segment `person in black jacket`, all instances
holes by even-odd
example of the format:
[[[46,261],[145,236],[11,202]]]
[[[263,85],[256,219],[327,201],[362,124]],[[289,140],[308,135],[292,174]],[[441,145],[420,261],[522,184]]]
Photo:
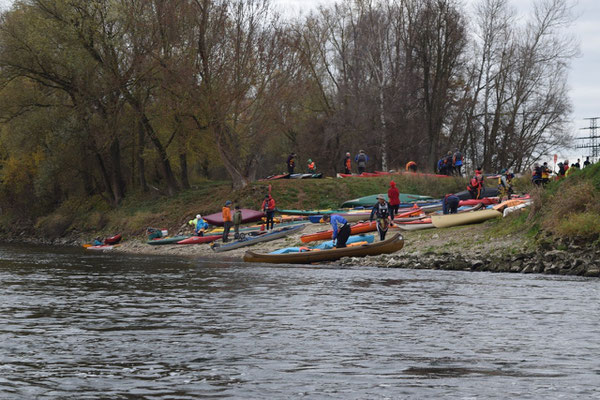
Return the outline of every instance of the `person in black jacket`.
[[[384,195],[378,195],[377,198],[378,202],[373,206],[370,216],[370,221],[373,221],[375,215],[377,219],[377,230],[379,234],[381,241],[385,241],[384,240],[389,227],[390,219],[390,208],[389,204],[385,199]]]
[[[287,165],[287,169],[289,174],[293,174],[294,173],[295,163],[295,159],[296,155],[295,153],[291,153],[288,157],[286,163]]]

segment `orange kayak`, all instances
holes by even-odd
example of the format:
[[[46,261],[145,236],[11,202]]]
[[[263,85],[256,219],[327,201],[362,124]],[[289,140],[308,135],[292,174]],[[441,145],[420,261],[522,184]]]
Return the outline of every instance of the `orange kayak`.
[[[328,240],[332,238],[333,230],[329,230],[327,231],[323,231],[311,234],[306,234],[301,236],[301,241],[305,243],[322,240]],[[376,221],[360,223],[351,226],[351,233],[352,235],[374,231],[376,230]]]

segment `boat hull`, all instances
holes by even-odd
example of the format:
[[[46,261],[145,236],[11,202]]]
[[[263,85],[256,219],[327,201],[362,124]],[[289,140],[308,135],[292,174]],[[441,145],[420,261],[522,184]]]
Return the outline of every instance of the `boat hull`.
[[[489,210],[483,210],[461,213],[436,216],[432,216],[432,222],[435,227],[440,228],[445,228],[476,223],[503,216],[501,212],[491,209]]]
[[[244,256],[244,262],[276,263],[291,264],[308,264],[316,262],[321,262],[334,261],[344,257],[362,257],[372,255],[389,254],[400,250],[404,245],[404,240],[401,235],[397,234],[390,239],[380,242],[358,246],[335,249],[282,254],[263,254],[247,251]]]

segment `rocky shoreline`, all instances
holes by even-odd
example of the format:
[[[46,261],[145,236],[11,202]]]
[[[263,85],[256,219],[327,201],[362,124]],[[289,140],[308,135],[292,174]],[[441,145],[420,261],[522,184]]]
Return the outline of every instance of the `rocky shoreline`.
[[[459,271],[481,271],[503,273],[530,273],[592,277],[600,277],[600,247],[593,244],[580,244],[565,239],[555,242],[546,241],[546,245],[526,246],[527,239],[517,234],[492,239],[488,236],[486,223],[455,228],[410,232],[401,232],[405,239],[405,248],[394,254],[360,258],[345,258],[333,263],[344,266],[366,265],[387,268],[424,269]],[[183,245],[149,246],[143,238],[132,238],[123,242],[114,252],[119,253],[182,256],[240,261],[248,248],[241,248],[225,253],[214,253],[208,245]],[[62,238],[46,239],[33,238],[24,233],[18,237],[4,238],[6,242],[80,247],[84,242],[77,234]],[[277,248],[303,245],[298,234],[293,236],[252,246],[252,251],[267,252]],[[308,224],[303,233],[316,232],[327,227],[320,224]]]
[[[568,275],[590,277],[600,277],[600,250],[592,247],[586,247],[573,246],[568,251],[562,250],[551,250],[547,251],[540,249],[533,251],[501,256],[496,255],[488,256],[480,256],[469,258],[459,254],[448,252],[437,253],[429,252],[422,254],[397,254],[363,258],[347,258],[340,260],[340,264],[348,266],[359,264],[388,268],[425,269],[459,271],[480,271],[500,273],[521,273],[525,274],[532,273],[558,275]]]

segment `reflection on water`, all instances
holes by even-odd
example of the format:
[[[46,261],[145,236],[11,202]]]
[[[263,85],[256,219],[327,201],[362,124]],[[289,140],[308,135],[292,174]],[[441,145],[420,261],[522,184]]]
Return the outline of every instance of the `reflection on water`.
[[[598,398],[600,381],[598,289],[600,281],[569,277],[360,268],[281,266],[208,262],[181,258],[88,254],[78,249],[0,246],[0,398],[52,399],[57,398],[165,399],[226,398],[512,398]]]

